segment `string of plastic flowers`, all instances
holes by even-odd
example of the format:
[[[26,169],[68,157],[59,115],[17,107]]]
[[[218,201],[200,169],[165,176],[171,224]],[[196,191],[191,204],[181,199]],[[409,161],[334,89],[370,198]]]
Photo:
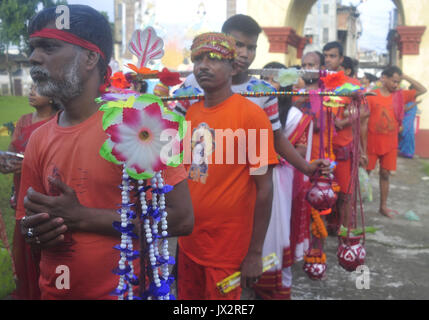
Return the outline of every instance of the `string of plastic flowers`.
[[[165,300],[174,298],[170,293],[170,287],[174,280],[169,274],[169,266],[175,263],[174,258],[169,256],[168,245],[168,228],[165,195],[174,188],[164,184],[161,172],[168,166],[176,167],[183,162],[182,141],[186,132],[186,123],[183,118],[166,109],[162,100],[154,95],[140,93],[129,89],[132,84],[129,80],[135,79],[142,80],[149,74],[156,75],[165,86],[172,86],[180,83],[179,74],[172,72],[165,68],[161,72],[145,67],[153,60],[162,58],[164,43],[151,26],[143,30],[135,30],[128,45],[129,51],[139,59],[137,65],[128,64],[127,67],[136,72],[136,75],[117,72],[111,78],[110,91],[105,93],[95,101],[103,104],[100,109],[103,113],[103,128],[108,136],[100,151],[100,155],[107,160],[123,167],[122,186],[122,203],[118,212],[121,216],[121,222],[114,222],[114,227],[121,232],[121,244],[114,247],[120,251],[119,266],[112,271],[119,276],[118,288],[112,293],[120,299],[156,299]],[[141,237],[145,237],[146,246],[141,238],[141,251],[134,251],[133,239],[139,238],[133,231],[136,214],[131,208],[135,206],[140,201],[141,214],[140,219]],[[149,258],[152,282],[146,285],[145,256]],[[140,255],[140,280],[136,277],[133,263]],[[137,184],[135,204],[129,193],[133,188],[132,184]],[[140,297],[135,296],[133,287],[140,284]],[[166,150],[171,151],[172,156],[168,156]],[[161,222],[161,234],[157,231]]]
[[[129,192],[133,189],[133,182],[138,184],[137,192],[139,196],[144,234],[148,247],[147,251],[152,270],[151,274],[153,281],[145,291],[142,298],[155,299],[174,299],[170,294],[170,286],[175,279],[169,275],[169,266],[174,263],[174,258],[169,256],[168,247],[168,228],[165,195],[174,188],[165,184],[160,171],[168,166],[178,166],[183,158],[181,141],[186,131],[184,118],[165,109],[160,99],[153,95],[146,94],[137,97],[133,95],[124,100],[108,101],[100,109],[104,111],[103,120],[103,127],[109,137],[99,153],[107,160],[124,166],[121,189],[122,193],[122,201],[121,208],[118,212],[121,216],[121,221],[114,224],[115,228],[122,233],[120,246],[116,246],[120,251],[120,258],[119,267],[113,271],[120,276],[118,287],[114,293],[121,299],[134,299],[133,287],[139,283],[137,278],[134,274],[134,268],[132,261],[138,257],[139,253],[133,250],[133,240],[138,237],[132,232],[134,226],[132,222],[137,216],[131,208],[136,205],[131,201]],[[171,147],[174,156],[165,160],[161,152],[165,147]],[[172,140],[166,141],[160,139],[161,135],[172,128]],[[143,185],[145,179],[149,179],[150,183],[147,187]],[[146,192],[152,193],[150,203]],[[157,231],[161,223],[161,232]]]

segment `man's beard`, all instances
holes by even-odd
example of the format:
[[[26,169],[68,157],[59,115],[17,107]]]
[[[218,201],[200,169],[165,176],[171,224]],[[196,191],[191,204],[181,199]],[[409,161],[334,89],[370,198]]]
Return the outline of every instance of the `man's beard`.
[[[56,101],[63,103],[67,102],[81,94],[83,90],[83,87],[81,83],[81,78],[78,72],[80,55],[78,52],[73,61],[71,61],[69,65],[65,66],[63,79],[57,81],[52,79],[48,70],[40,66],[35,66],[31,68],[30,74],[38,89],[39,94],[43,96],[49,97]]]

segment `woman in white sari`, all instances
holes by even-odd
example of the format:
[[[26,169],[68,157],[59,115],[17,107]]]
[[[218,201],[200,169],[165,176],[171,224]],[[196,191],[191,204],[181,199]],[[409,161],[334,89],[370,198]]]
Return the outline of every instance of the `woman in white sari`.
[[[275,252],[279,260],[279,264],[262,275],[258,282],[254,287],[255,292],[263,299],[290,299],[292,280],[291,266],[298,251],[303,253],[307,249],[309,244],[308,238],[296,245],[296,251],[292,253],[290,247],[291,215],[293,192],[294,172],[296,169],[282,159],[279,165],[276,166],[273,171],[273,200],[271,217],[263,248],[263,257]],[[304,148],[306,159],[309,160],[311,155],[311,146],[312,128],[311,117],[302,113],[297,107],[291,107],[287,114],[287,118],[283,133],[287,136],[291,143],[297,147]]]

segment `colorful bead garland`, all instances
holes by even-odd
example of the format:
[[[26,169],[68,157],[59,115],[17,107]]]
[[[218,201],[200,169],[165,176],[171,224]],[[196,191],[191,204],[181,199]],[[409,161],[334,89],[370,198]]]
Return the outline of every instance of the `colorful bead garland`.
[[[287,91],[275,91],[271,92],[244,92],[238,93],[245,97],[257,97],[278,96],[307,96],[311,93],[307,92]],[[200,100],[204,99],[204,95],[189,95],[185,96],[165,97],[160,98],[164,101],[168,101],[191,100]],[[314,93],[320,96],[338,96],[349,97],[353,95],[349,93],[344,93],[338,94],[335,92],[326,91],[328,92],[322,92]]]

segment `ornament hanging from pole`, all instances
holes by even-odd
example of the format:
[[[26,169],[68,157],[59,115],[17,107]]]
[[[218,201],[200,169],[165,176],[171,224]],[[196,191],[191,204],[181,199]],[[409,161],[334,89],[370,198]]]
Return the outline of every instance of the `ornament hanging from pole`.
[[[121,243],[113,248],[119,251],[119,262],[113,273],[119,276],[118,285],[112,294],[118,296],[118,300],[148,299],[167,300],[175,299],[170,293],[170,288],[174,280],[168,270],[175,262],[168,250],[168,226],[165,194],[172,191],[173,187],[165,184],[162,173],[169,166],[175,167],[182,163],[183,155],[181,142],[186,131],[186,123],[182,117],[165,108],[162,100],[155,95],[143,94],[127,89],[130,85],[128,78],[117,72],[112,79],[112,88],[95,101],[103,104],[100,109],[103,113],[103,129],[108,137],[100,151],[100,155],[106,160],[122,166],[122,182],[120,186],[122,201],[117,211],[121,220],[113,223],[113,227],[121,233]],[[145,67],[154,59],[160,59],[163,55],[163,40],[156,35],[154,28],[148,28],[142,31],[136,30],[129,45],[130,51],[138,57],[138,66],[132,66],[139,71],[154,72]],[[134,223],[137,218],[140,218],[141,251],[135,250],[138,238]],[[164,81],[170,84],[176,81],[167,70],[163,70]],[[133,262],[140,258],[141,279],[136,275],[137,267]],[[145,260],[148,260],[150,272],[146,274]],[[151,279],[152,283],[146,283],[147,279]],[[135,289],[140,286],[139,293]]]
[[[361,106],[366,105],[364,102],[364,95],[359,96],[354,98],[350,106],[349,116],[351,120],[353,132],[353,141],[354,141],[352,149],[351,178],[348,193],[351,194],[351,216],[346,218],[347,225],[345,232],[339,234],[339,245],[337,251],[338,262],[344,269],[351,272],[356,270],[357,267],[364,264],[366,256],[365,243],[365,223],[359,179],[358,177],[359,163],[361,151],[358,142],[360,138],[360,122]],[[357,228],[358,213],[360,216],[362,231],[362,235],[352,236],[351,231]],[[339,224],[342,225],[343,221]]]

